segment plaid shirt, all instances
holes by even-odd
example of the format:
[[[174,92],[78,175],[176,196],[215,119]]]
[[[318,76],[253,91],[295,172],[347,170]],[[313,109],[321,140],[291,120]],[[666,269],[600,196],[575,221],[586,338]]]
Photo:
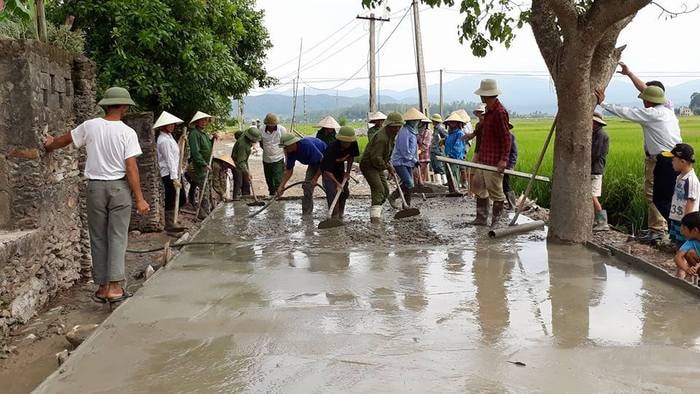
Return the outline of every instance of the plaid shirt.
[[[500,161],[508,162],[511,149],[511,135],[509,131],[509,116],[507,111],[500,101],[496,100],[493,106],[487,109],[483,121],[480,122],[479,132],[477,134],[478,158],[477,162],[488,165],[497,166]]]

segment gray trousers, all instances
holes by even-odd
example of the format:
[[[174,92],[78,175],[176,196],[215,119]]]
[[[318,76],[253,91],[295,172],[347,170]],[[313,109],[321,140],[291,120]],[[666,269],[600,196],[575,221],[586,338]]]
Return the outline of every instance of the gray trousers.
[[[310,215],[313,210],[313,194],[315,186],[314,184],[303,184],[302,187],[303,191],[302,206],[302,214],[306,215]],[[319,173],[320,169],[320,163],[318,164],[309,164],[306,171],[305,176],[305,181],[311,181],[315,175]]]
[[[125,280],[125,257],[128,240],[128,234],[132,205],[131,190],[126,180],[107,181],[90,180],[88,184],[87,199],[87,209],[94,282],[99,285]]]

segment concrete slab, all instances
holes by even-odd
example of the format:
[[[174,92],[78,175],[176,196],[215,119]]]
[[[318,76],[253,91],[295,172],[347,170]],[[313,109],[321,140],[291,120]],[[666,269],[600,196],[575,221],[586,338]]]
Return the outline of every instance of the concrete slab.
[[[232,241],[235,246],[188,246],[178,258],[112,315],[36,393],[115,392],[497,392],[631,392],[691,392],[700,390],[700,307],[698,299],[655,278],[586,248],[547,244],[542,231],[495,241],[487,240],[485,230],[464,226],[475,210],[464,201],[431,199],[418,202],[422,216],[372,227],[367,221],[368,201],[350,200],[345,227],[319,231],[315,226],[325,215],[319,206],[313,219],[300,219],[300,202],[293,201],[277,204],[252,221],[245,220],[249,210],[243,202],[220,207],[195,240]]]

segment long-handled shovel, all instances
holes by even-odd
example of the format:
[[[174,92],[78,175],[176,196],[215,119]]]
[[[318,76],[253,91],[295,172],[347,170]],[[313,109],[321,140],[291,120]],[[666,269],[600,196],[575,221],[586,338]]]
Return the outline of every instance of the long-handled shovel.
[[[198,218],[201,207],[207,186],[208,186],[209,177],[214,156],[214,150],[212,144],[212,151],[209,159],[208,166],[203,185],[202,185],[199,197],[197,210],[194,218]]]
[[[265,202],[258,200],[258,199],[255,192],[254,187],[252,180],[248,177],[248,181],[250,185],[251,193],[254,199],[254,201],[246,204],[248,206],[254,207],[255,206],[265,206]]]
[[[416,208],[408,207],[406,200],[400,185],[400,182],[396,173],[394,171],[393,176],[395,181],[403,204],[403,209],[398,211],[394,216],[394,219],[400,219],[420,215],[420,211]]]
[[[341,219],[332,217],[333,212],[338,201],[341,193],[343,192],[345,185],[348,180],[348,177],[345,177],[336,191],[336,194],[328,211],[328,218],[320,222],[318,226],[319,229],[324,229],[343,226],[345,224]]]

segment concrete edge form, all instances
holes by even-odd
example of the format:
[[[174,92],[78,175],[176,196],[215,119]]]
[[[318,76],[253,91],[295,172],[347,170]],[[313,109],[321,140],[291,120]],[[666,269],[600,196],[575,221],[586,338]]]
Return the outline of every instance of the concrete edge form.
[[[683,289],[691,293],[696,296],[700,297],[700,287],[694,285],[671,274],[662,268],[630,254],[618,248],[598,244],[588,240],[586,245],[590,248],[602,254],[618,258],[621,261],[635,268],[654,276],[667,283]]]

